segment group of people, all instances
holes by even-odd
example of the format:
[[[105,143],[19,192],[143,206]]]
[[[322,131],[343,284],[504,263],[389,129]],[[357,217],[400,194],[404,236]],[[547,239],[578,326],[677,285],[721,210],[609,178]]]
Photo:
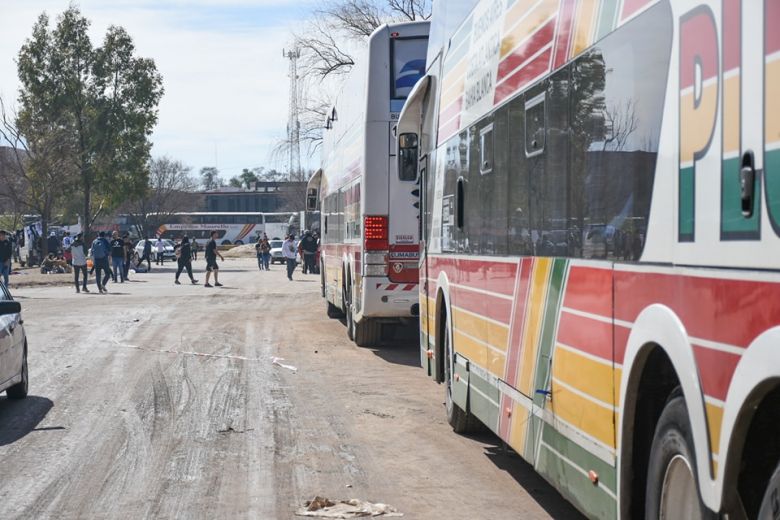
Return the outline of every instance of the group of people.
[[[145,238],[142,254],[136,256],[132,240],[128,235],[120,237],[118,232],[114,231],[109,238],[102,230],[88,249],[81,232],[69,244],[71,263],[74,269],[74,281],[77,293],[90,291],[87,286],[88,276],[88,256],[92,258],[92,269],[89,274],[95,273],[97,288],[102,295],[108,292],[107,286],[110,279],[119,283],[127,281],[131,265],[135,263],[134,269],[138,270],[146,260],[148,270],[151,270],[151,255],[154,248],[158,265],[164,264],[165,243],[159,237],[154,243],[149,238]],[[193,274],[192,261],[196,259],[197,241],[192,241],[185,235],[174,247],[177,265],[174,283],[180,285],[179,277],[186,270],[192,284],[198,283]],[[218,279],[218,270],[217,257],[224,260],[216,246],[217,233],[213,232],[206,248],[207,269],[205,287],[223,286]],[[211,286],[210,279],[213,274],[215,284]]]
[[[303,274],[319,274],[318,262],[319,248],[319,239],[317,235],[309,230],[306,230],[302,239],[296,243],[296,238],[294,234],[290,234],[286,235],[282,247],[282,255],[286,262],[288,280],[292,281],[292,277],[298,262],[299,254],[303,261]],[[271,247],[266,235],[258,240],[256,246],[258,261],[261,270],[268,270],[271,256]]]

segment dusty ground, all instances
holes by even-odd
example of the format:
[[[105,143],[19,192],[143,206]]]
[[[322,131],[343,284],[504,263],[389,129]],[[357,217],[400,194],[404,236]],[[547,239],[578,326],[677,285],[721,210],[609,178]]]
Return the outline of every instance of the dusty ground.
[[[515,455],[505,452],[491,434],[468,438],[454,434],[444,420],[443,389],[421,373],[415,341],[389,343],[379,350],[362,349],[347,341],[343,324],[326,319],[317,276],[286,282],[282,266],[269,273],[257,272],[254,260],[234,260],[223,263],[223,290],[173,284],[171,267],[135,276],[132,283],[110,285],[110,295],[77,295],[71,287],[20,288],[13,290],[23,306],[30,348],[31,396],[19,403],[0,398],[0,518],[230,518],[289,519],[304,501],[318,494],[333,498],[359,498],[390,503],[411,519],[503,519],[578,518],[572,508]],[[272,364],[274,356],[298,368],[297,372]]]

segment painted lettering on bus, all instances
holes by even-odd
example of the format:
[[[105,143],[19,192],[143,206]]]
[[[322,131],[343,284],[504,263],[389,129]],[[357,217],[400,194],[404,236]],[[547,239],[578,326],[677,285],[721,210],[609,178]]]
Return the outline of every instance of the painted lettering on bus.
[[[764,180],[766,195],[766,203],[771,224],[776,235],[780,236],[780,32],[777,27],[777,21],[780,17],[780,0],[765,0],[764,9],[764,47],[765,51],[764,62],[764,120]]]
[[[685,14],[680,21],[679,77],[680,81],[679,104],[679,175],[678,238],[679,242],[693,242],[695,237],[695,188],[696,164],[708,151],[712,141],[718,110],[718,88],[719,62],[717,34],[714,16],[709,7],[702,5]]]
[[[753,35],[743,33],[743,14],[744,0],[722,0],[721,46],[713,14],[708,6],[700,5],[682,16],[680,23],[679,176],[678,239],[681,243],[695,240],[696,209],[695,204],[697,163],[710,149],[718,116],[719,88],[721,113],[720,240],[761,240],[761,216],[762,202],[766,204],[768,216],[774,233],[780,237],[780,34],[770,22],[780,17],[780,0],[764,0],[764,27],[762,44],[764,51],[764,87],[762,119],[749,122],[764,127],[763,150],[751,150],[757,157],[763,154],[763,171],[758,170],[754,191],[755,209],[750,217],[744,217],[741,207],[739,174],[742,156],[748,150],[742,141],[742,103],[745,95],[742,79],[750,76],[750,71],[744,71],[742,62],[743,42]],[[722,52],[722,70],[719,69],[721,48]]]

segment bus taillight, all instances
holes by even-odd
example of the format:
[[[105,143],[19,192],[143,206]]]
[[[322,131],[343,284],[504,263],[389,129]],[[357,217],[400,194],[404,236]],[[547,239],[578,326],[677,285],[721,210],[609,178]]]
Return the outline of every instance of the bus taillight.
[[[364,247],[366,251],[385,251],[389,249],[388,230],[388,216],[364,216]]]

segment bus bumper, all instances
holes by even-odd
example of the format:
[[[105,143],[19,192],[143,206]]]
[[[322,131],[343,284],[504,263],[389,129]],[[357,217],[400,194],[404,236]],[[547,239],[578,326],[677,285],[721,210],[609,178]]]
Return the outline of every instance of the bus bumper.
[[[400,283],[391,283],[384,279],[374,280],[366,278],[365,283],[366,287],[363,299],[362,317],[371,318],[416,318],[419,314],[419,287],[417,283],[410,284]]]

